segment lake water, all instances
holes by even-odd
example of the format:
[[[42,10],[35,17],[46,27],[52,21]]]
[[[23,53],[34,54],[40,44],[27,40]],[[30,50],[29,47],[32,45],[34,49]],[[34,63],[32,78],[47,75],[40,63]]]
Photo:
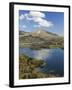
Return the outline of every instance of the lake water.
[[[53,73],[60,75],[58,76],[63,76],[64,74],[64,50],[59,48],[53,49],[44,49],[36,50],[28,48],[20,48],[19,52],[20,54],[24,54],[30,57],[37,58],[35,59],[44,60],[47,64],[48,62],[48,65],[43,67],[44,68],[38,68],[39,71],[46,72],[55,72]]]

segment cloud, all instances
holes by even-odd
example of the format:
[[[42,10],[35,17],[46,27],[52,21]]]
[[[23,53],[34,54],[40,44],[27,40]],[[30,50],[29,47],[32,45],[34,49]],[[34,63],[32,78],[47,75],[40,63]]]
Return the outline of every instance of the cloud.
[[[41,18],[38,18],[33,21],[38,22],[39,25],[43,27],[49,27],[53,26],[52,22],[46,20]]]
[[[41,12],[37,11],[39,12],[34,11],[30,11],[28,15],[27,16],[27,20],[32,20],[37,23],[38,23],[38,28],[39,27],[41,26],[42,27],[49,27],[53,26],[53,23],[51,21],[47,21],[45,18],[45,14]],[[37,25],[35,26],[36,28],[37,26]]]
[[[39,18],[33,18],[32,20],[38,24],[38,27],[41,27],[39,26],[44,27],[49,27],[53,26],[53,23],[50,21],[48,21],[42,18],[38,17]],[[36,24],[36,26],[37,26],[37,25]]]
[[[41,27],[39,26],[44,27],[52,27],[53,25],[53,23],[52,22],[45,19],[46,16],[44,15],[46,14],[39,11],[30,11],[29,13],[23,14],[20,16],[20,20],[24,19],[35,22],[36,24],[37,22],[37,25],[33,27]]]
[[[24,28],[27,28],[27,26],[25,25],[21,26]]]
[[[24,30],[28,28],[27,27],[26,25],[21,25],[19,26],[20,30]]]
[[[30,14],[26,14],[24,15],[27,20],[33,20],[34,16],[33,18]]]
[[[45,14],[39,11],[30,11],[29,14],[30,16],[35,17],[39,17],[44,18],[45,16]]]
[[[31,11],[27,14],[25,14],[26,19],[29,20],[34,20],[38,18],[45,18],[45,14],[41,12],[37,11]]]
[[[23,20],[25,17],[22,13],[19,18],[21,19],[19,20]]]

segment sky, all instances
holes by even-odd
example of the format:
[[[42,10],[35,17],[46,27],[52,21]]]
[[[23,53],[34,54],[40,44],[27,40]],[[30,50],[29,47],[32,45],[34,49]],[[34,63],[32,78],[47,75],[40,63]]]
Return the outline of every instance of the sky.
[[[38,11],[24,10],[19,10],[19,30],[22,31],[31,32],[35,30],[40,30],[38,29],[42,30],[40,29],[44,30],[57,34],[63,36],[64,34],[64,13],[62,12],[54,12],[42,11]]]

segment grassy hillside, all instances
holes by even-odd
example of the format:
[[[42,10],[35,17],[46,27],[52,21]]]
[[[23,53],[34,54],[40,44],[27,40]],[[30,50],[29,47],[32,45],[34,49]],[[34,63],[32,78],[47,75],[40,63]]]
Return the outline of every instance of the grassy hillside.
[[[57,75],[51,72],[44,73],[36,70],[36,68],[41,67],[41,68],[49,64],[46,64],[48,63],[42,60],[38,60],[34,58],[31,58],[25,55],[21,55],[19,58],[19,79],[26,79],[39,78],[53,77],[56,77],[60,75]]]
[[[64,48],[64,37],[59,36],[55,34],[50,33],[50,32],[41,31],[39,32],[25,33],[23,31],[23,35],[21,32],[19,39],[19,43],[20,47],[24,47],[37,48]]]

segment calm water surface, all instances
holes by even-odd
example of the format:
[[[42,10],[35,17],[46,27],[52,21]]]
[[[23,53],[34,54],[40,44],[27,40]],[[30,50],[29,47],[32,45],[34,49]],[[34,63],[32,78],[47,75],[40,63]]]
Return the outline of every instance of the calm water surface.
[[[47,64],[48,62],[48,65],[43,67],[44,68],[38,68],[39,71],[46,72],[54,72],[54,73],[59,75],[62,76],[64,75],[64,50],[59,48],[53,49],[44,49],[36,50],[28,48],[20,48],[19,52],[20,54],[24,54],[30,57],[37,58],[35,59],[44,60]]]

